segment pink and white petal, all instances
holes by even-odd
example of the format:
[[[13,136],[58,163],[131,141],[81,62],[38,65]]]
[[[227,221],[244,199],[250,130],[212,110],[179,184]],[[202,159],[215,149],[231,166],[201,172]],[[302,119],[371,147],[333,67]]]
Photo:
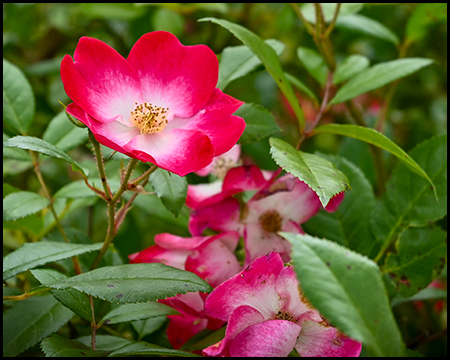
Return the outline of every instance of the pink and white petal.
[[[204,45],[186,46],[182,45],[176,37],[169,32],[161,31],[155,31],[143,35],[132,48],[128,57],[128,61],[138,73],[142,86],[145,101],[161,107],[169,107],[169,116],[190,117],[200,111],[211,97],[217,84],[218,76],[218,61],[216,56],[210,48]]]
[[[286,240],[275,233],[271,233],[263,230],[258,222],[245,225],[244,236],[246,255],[245,264],[247,264],[259,257],[267,254],[271,252],[278,252],[284,261],[289,261],[292,246],[289,241]]]
[[[212,144],[216,150],[215,156],[218,156],[228,151],[237,143],[245,128],[245,121],[240,117],[231,115],[244,103],[223,93],[219,89],[215,89],[213,94],[203,109],[190,118],[175,118],[166,126],[170,128],[173,127],[188,129],[199,130],[205,133],[210,139]]]
[[[263,322],[264,318],[260,312],[254,308],[250,306],[243,305],[236,308],[230,316],[229,322],[228,322],[224,339],[217,343],[203,350],[203,353],[208,356],[230,356],[229,349],[235,337],[248,327]]]
[[[361,351],[362,344],[341,334],[336,328],[327,325],[323,322],[320,323],[311,321],[307,321],[302,324],[302,329],[296,343],[295,347],[300,355],[303,357],[358,357]]]
[[[177,296],[164,299],[159,299],[158,301],[172,307],[181,313],[189,314],[193,316],[205,318],[207,315],[204,310],[204,301],[200,293],[197,291],[195,292],[189,292],[185,294],[178,294]]]
[[[210,174],[212,169],[212,165],[214,161],[215,160],[213,158],[213,162],[208,165],[205,167],[195,172],[195,174],[199,176],[204,177]]]
[[[222,183],[221,179],[211,183],[200,184],[194,185],[188,185],[187,197],[186,201],[186,205],[191,208],[196,208],[205,200],[211,197],[220,193],[222,189]]]
[[[162,233],[155,235],[154,240],[155,240],[155,244],[165,249],[172,250],[186,250],[191,251],[199,247],[206,242],[212,238],[212,236],[205,236],[189,237],[189,238],[177,236],[169,233]]]
[[[214,156],[214,149],[208,137],[200,131],[179,129],[175,129],[153,134],[143,134],[132,139],[124,148],[135,156],[132,156],[142,161],[154,162],[158,166],[164,169],[175,173],[180,176],[184,176],[188,173],[199,170],[210,163]]]
[[[117,121],[113,120],[109,122],[100,122],[93,118],[75,103],[71,103],[66,107],[67,112],[82,122],[89,127],[97,141],[106,146],[114,150],[129,156],[134,157],[133,155],[123,148],[123,146],[140,133],[138,129],[134,127],[129,127]]]
[[[142,93],[140,81],[137,73],[127,61],[114,49],[100,40],[88,37],[81,37],[76,48],[73,59],[67,54],[61,62],[61,78],[66,92],[69,97],[89,114],[99,121],[106,122],[120,115],[118,121],[128,125],[130,112],[134,109],[135,102],[142,103]]]
[[[340,204],[344,198],[345,193],[344,192],[340,192],[342,193],[337,194],[333,197],[330,200],[325,209],[328,212],[332,212],[336,211]]]
[[[224,191],[229,190],[236,190],[243,191],[258,190],[266,185],[267,181],[264,177],[260,169],[253,165],[248,166],[242,166],[233,168],[228,171],[224,179],[222,187]]]
[[[217,286],[234,275],[239,272],[242,268],[233,252],[223,243],[220,240],[220,238],[216,238],[215,240],[202,247],[196,251],[193,251],[188,257],[186,261],[185,269],[196,274],[207,282],[213,287]]]
[[[304,298],[299,287],[299,283],[296,274],[291,266],[287,266],[279,274],[276,285],[276,290],[280,298],[279,305],[281,311],[286,311],[297,320],[295,321],[301,326],[306,320],[320,322],[322,318],[317,310],[312,307],[308,300]]]
[[[301,326],[292,322],[284,320],[270,320],[250,326],[237,335],[231,345],[229,351],[231,357],[287,357],[293,349],[301,329]]]
[[[213,204],[204,206],[200,208],[193,210],[190,217],[188,226],[190,232],[193,236],[197,236],[201,235],[204,229],[209,228],[216,231],[236,231],[241,235],[243,232],[243,226],[239,221],[240,211],[239,202],[235,199],[231,197],[227,197],[220,202]]]
[[[180,269],[185,270],[185,263],[190,251],[182,250],[168,250],[161,247],[157,245],[154,245],[140,252],[129,255],[130,263],[162,263],[166,265],[172,266]]]
[[[231,314],[238,306],[247,305],[255,308],[263,315],[265,319],[269,319],[273,317],[278,308],[278,294],[276,293],[275,284],[277,280],[277,276],[284,266],[282,259],[278,253],[271,253],[255,260],[242,271],[220,285],[212,291],[205,302],[205,311],[211,316],[227,322]]]

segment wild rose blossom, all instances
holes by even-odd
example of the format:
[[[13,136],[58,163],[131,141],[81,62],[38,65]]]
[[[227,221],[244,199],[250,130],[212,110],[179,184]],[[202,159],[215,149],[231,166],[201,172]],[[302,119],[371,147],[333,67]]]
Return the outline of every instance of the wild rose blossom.
[[[349,338],[327,323],[302,295],[297,278],[291,266],[285,266],[279,254],[274,252],[256,259],[242,271],[220,285],[212,291],[205,301],[205,311],[211,316],[228,322],[224,339],[202,351],[207,356],[256,357],[284,357],[289,355],[294,347],[301,356],[322,357],[326,356],[343,357],[358,357],[361,351],[361,344]]]
[[[206,176],[211,174],[218,178],[220,182],[225,176],[228,170],[232,168],[240,165],[240,159],[241,148],[239,144],[236,144],[228,151],[220,155],[215,157],[211,163],[204,168],[197,171],[195,173],[200,176]]]
[[[205,45],[183,46],[174,35],[164,31],[155,31],[144,35],[135,43],[126,59],[102,41],[88,37],[81,37],[72,57],[66,54],[61,63],[61,77],[66,93],[73,101],[65,110],[86,125],[100,143],[140,161],[153,163],[162,168],[183,176],[190,172],[199,170],[210,164],[213,158],[226,152],[237,142],[245,127],[244,119],[231,115],[244,103],[223,93],[216,87],[218,76],[218,61],[211,49]]]
[[[158,262],[184,270],[190,271],[198,275],[214,287],[231,277],[242,269],[233,252],[239,240],[239,236],[235,231],[212,236],[201,236],[190,238],[186,238],[166,233],[155,235],[155,245],[140,252],[130,255],[130,263],[149,263]],[[194,292],[158,300],[172,307],[178,311],[180,315],[169,315],[170,323],[167,329],[167,336],[173,347],[177,349],[199,331],[206,329],[216,330],[225,325],[223,321],[210,317],[204,310],[204,300],[208,294]]]
[[[236,231],[244,238],[246,254],[245,264],[249,264],[253,260],[272,251],[279,252],[287,263],[290,259],[291,246],[289,242],[278,235],[277,231],[303,233],[300,225],[318,212],[321,207],[320,199],[314,191],[302,181],[290,174],[275,179],[278,172],[272,174],[268,180],[256,166],[244,167],[230,169],[224,180],[221,192],[213,194],[203,191],[203,188],[188,187],[188,196],[186,204],[194,209],[190,216],[189,229],[193,235],[199,235],[208,227],[216,231]],[[245,191],[257,191],[244,205],[232,196]],[[343,192],[334,197],[326,207],[326,211],[335,211],[343,198]]]

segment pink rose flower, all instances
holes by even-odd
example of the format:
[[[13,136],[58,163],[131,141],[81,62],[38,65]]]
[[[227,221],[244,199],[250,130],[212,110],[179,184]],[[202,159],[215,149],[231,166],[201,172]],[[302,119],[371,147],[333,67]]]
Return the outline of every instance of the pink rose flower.
[[[61,62],[61,77],[66,92],[73,101],[67,108],[67,112],[85,124],[92,132],[97,140],[104,145],[138,160],[151,163],[182,176],[205,167],[217,156],[227,152],[237,142],[245,127],[244,119],[231,115],[244,103],[223,93],[216,87],[218,76],[218,61],[211,49],[204,45],[183,46],[174,35],[163,31],[156,31],[144,35],[136,42],[126,59],[105,43],[94,38],[82,37],[79,41],[73,57],[66,55]]]
[[[200,176],[206,176],[211,174],[218,178],[221,184],[221,182],[230,168],[236,167],[240,165],[240,159],[241,148],[239,144],[236,144],[228,151],[220,155],[215,157],[211,163],[204,168],[197,171],[195,173]]]
[[[157,262],[195,273],[214,287],[239,272],[242,268],[235,256],[234,251],[239,240],[239,236],[235,231],[211,236],[201,236],[190,238],[181,237],[166,233],[155,235],[155,245],[140,252],[129,255],[130,263],[150,263]],[[195,292],[158,300],[172,307],[178,311],[180,315],[169,315],[170,323],[167,330],[167,337],[176,350],[199,331],[206,329],[216,330],[225,324],[222,320],[214,319],[204,312],[204,301],[206,294]]]
[[[216,231],[236,231],[244,238],[246,254],[245,264],[248,264],[256,258],[273,251],[280,253],[284,261],[288,262],[290,258],[291,246],[289,242],[276,233],[280,231],[299,233],[303,233],[300,224],[306,221],[318,212],[321,207],[320,199],[317,195],[307,184],[290,174],[274,179],[278,172],[272,174],[272,178],[267,179],[256,166],[244,167],[230,169],[223,182],[221,191],[217,193],[203,191],[203,188],[189,186],[186,204],[194,209],[190,216],[189,229],[193,235],[199,235],[208,227]],[[231,196],[246,191],[255,191],[254,195],[244,204],[240,204],[238,200]],[[335,211],[345,195],[342,193],[337,195],[331,200],[326,208],[327,211]]]
[[[361,344],[339,332],[336,328],[329,326],[316,309],[314,309],[302,295],[297,278],[291,266],[285,266],[279,254],[274,252],[264,256],[260,257],[255,260],[245,269],[220,285],[208,296],[205,302],[205,311],[211,316],[228,322],[224,339],[202,351],[207,356],[256,357],[284,357],[289,355],[294,348],[303,357],[329,356],[338,357],[358,357],[361,351]]]

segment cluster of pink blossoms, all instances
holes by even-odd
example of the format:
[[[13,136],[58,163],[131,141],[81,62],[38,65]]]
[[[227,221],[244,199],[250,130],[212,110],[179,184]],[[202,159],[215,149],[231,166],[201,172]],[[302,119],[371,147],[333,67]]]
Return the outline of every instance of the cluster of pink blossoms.
[[[245,128],[243,119],[232,114],[244,103],[223,93],[217,88],[218,64],[215,54],[205,45],[184,46],[171,34],[161,30],[143,35],[133,46],[127,60],[102,41],[86,37],[80,39],[73,57],[66,55],[61,64],[61,76],[66,93],[73,101],[65,111],[86,125],[100,143],[143,162],[149,162],[182,176],[194,171],[203,176],[211,172],[222,180],[206,185],[189,186],[187,204],[192,210],[188,228],[194,237],[184,238],[168,234],[160,234],[155,237],[155,245],[129,257],[132,263],[159,262],[195,273],[216,289],[211,294],[189,293],[161,300],[176,309],[181,315],[169,315],[168,337],[174,348],[178,348],[202,329],[216,330],[228,323],[224,340],[203,350],[208,356],[287,356],[295,348],[301,356],[359,356],[361,344],[347,337],[329,325],[302,295],[292,267],[283,265],[290,260],[290,244],[278,235],[278,231],[302,233],[300,226],[321,208],[319,198],[307,185],[290,174],[278,177],[280,172],[264,172],[253,166],[238,166],[239,146],[233,148]],[[241,263],[236,256],[239,239],[243,239],[245,256]],[[343,198],[338,194],[325,209],[332,212]],[[206,228],[218,233],[210,236],[202,236]]]
[[[211,294],[191,293],[159,301],[174,307],[181,314],[168,316],[171,320],[167,332],[170,341],[176,349],[195,334],[204,329],[216,330],[228,322],[225,337],[218,343],[203,350],[203,354],[210,356],[287,356],[295,348],[301,356],[358,356],[361,350],[361,344],[347,337],[328,324],[302,295],[297,278],[291,266],[285,266],[284,263],[290,261],[291,244],[278,235],[278,231],[302,233],[301,224],[317,213],[321,206],[319,198],[307,185],[290,174],[278,177],[280,171],[272,172],[262,171],[255,166],[237,166],[228,170],[224,178],[210,184],[189,185],[186,203],[192,210],[189,222],[189,229],[193,237],[185,238],[165,233],[155,236],[155,245],[129,256],[132,263],[149,262],[159,262],[195,273],[215,288]],[[235,153],[239,150],[234,149],[213,161],[210,171],[218,168],[220,164],[237,164]],[[243,239],[245,258],[240,262],[236,256],[239,239]],[[327,207],[326,211],[334,211],[344,196],[338,194]],[[218,235],[202,236],[204,229],[214,230]]]

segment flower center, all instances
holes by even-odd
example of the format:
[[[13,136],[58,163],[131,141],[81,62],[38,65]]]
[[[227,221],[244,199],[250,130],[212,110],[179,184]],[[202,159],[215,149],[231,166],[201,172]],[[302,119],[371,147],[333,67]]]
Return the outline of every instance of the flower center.
[[[141,134],[153,134],[162,131],[165,127],[168,122],[167,118],[169,109],[156,106],[146,102],[142,104],[135,103],[136,105],[135,109],[131,112],[130,119],[140,131]]]
[[[281,230],[282,226],[282,219],[278,212],[272,210],[265,213],[261,215],[258,219],[261,225],[261,226],[266,232],[275,233]]]
[[[224,179],[226,174],[230,169],[239,165],[239,161],[237,162],[229,158],[218,157],[213,165],[212,173],[218,178],[222,180]]]
[[[290,321],[296,323],[297,321],[288,311],[284,311],[278,310],[275,316],[275,320],[285,320]]]

